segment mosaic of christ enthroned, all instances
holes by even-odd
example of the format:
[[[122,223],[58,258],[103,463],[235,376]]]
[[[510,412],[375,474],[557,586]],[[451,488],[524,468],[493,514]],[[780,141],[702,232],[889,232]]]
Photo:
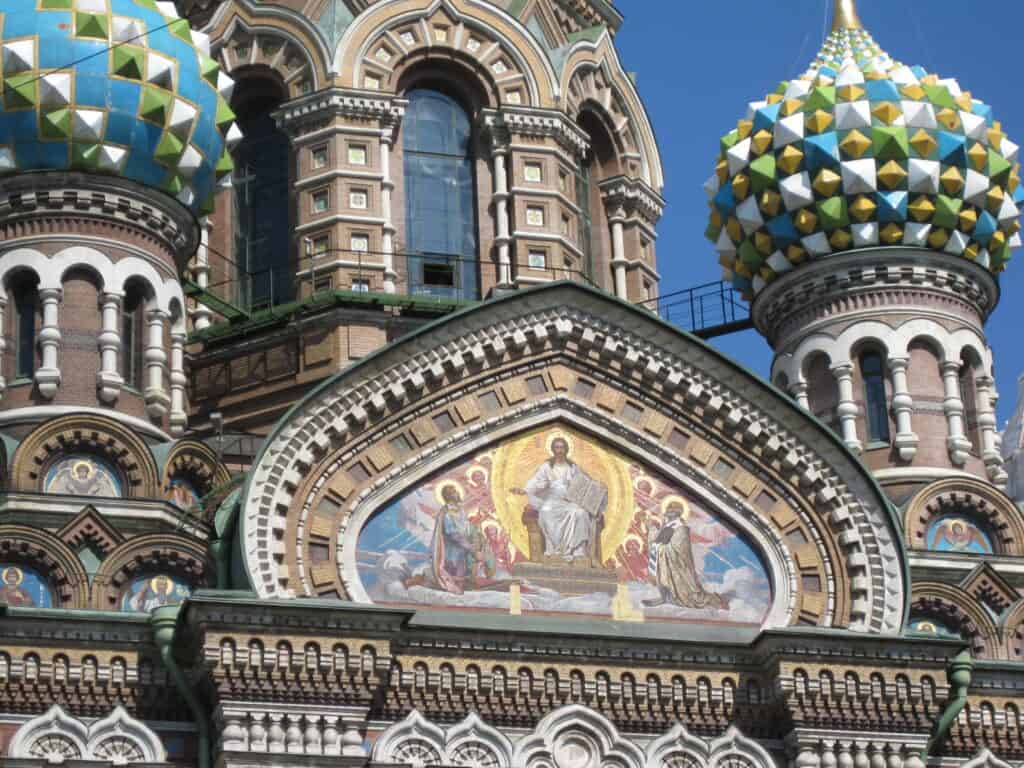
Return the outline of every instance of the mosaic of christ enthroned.
[[[699,500],[621,454],[570,428],[548,426],[521,435],[437,474],[400,497],[371,517],[358,536],[358,573],[368,597],[380,605],[444,607],[529,615],[573,614],[638,621],[676,621],[760,625],[771,605],[771,586],[764,563],[747,541]]]

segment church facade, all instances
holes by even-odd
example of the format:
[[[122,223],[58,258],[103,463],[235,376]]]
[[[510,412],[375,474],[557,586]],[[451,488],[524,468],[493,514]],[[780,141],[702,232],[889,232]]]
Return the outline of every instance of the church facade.
[[[988,107],[957,82],[890,58],[864,27],[851,0],[836,1],[831,32],[808,69],[748,106],[710,164],[708,244],[775,354],[767,380],[658,317],[656,238],[664,180],[654,129],[614,46],[622,14],[607,0],[0,0],[0,765],[450,768],[1005,768],[1024,760],[1024,517],[1019,506],[1019,417],[1002,443],[985,321],[1000,299],[999,276],[1020,241],[1020,152]]]

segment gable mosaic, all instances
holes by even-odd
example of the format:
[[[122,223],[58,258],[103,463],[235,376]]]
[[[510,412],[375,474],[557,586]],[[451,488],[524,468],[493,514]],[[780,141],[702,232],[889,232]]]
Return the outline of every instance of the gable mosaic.
[[[394,605],[429,605],[520,614],[582,614],[616,619],[761,624],[771,602],[771,587],[767,570],[754,550],[730,525],[672,483],[606,445],[564,425],[548,425],[504,441],[415,485],[372,517],[360,532],[356,554],[361,585],[372,602]]]

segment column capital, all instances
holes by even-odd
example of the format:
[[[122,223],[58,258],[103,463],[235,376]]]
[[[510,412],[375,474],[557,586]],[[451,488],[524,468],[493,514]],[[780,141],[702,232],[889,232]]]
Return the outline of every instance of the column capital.
[[[959,376],[962,365],[960,361],[956,360],[943,360],[939,362],[939,367],[940,371],[944,376],[949,375],[954,375]]]
[[[899,370],[906,369],[909,364],[909,356],[902,356],[899,355],[895,356],[890,356],[886,358],[886,362],[890,370]]]
[[[852,362],[843,362],[830,366],[830,370],[836,379],[852,377],[853,367]]]

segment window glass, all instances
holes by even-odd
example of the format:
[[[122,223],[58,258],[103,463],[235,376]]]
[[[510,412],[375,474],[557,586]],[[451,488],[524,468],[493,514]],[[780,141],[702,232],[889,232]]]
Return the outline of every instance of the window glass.
[[[238,118],[244,138],[237,148],[233,181],[235,208],[235,257],[241,284],[251,292],[248,298],[255,306],[286,301],[291,298],[288,276],[289,252],[289,162],[290,150],[288,138],[277,129],[272,117],[265,112],[248,119]]]
[[[35,332],[37,305],[37,292],[35,286],[27,286],[17,291],[15,298],[15,309],[17,318],[16,335],[16,378],[27,378],[33,376],[35,371],[35,345],[36,337]]]
[[[432,90],[414,90],[408,94],[409,104],[403,126],[404,169],[406,198],[406,239],[409,252],[410,292],[457,298],[475,298],[479,295],[475,260],[477,251],[475,197],[470,118],[464,109],[450,97]]]
[[[862,355],[860,361],[865,393],[865,408],[870,442],[889,442],[889,428],[883,364],[881,356],[873,351]]]

